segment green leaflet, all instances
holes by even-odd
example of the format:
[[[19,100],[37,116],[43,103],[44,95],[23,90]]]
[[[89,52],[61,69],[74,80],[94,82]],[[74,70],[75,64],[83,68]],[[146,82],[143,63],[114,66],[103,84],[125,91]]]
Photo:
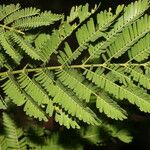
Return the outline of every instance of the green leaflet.
[[[79,120],[83,120],[83,121],[88,123],[89,124],[98,124],[98,123],[95,118],[96,118],[94,113],[87,107],[87,108],[83,105],[79,99],[73,95],[66,89],[64,87],[61,83],[57,82],[54,85],[53,81],[54,82],[49,72],[45,71],[47,72],[40,73],[36,79],[38,81],[39,81],[49,94],[50,95],[53,97],[53,102],[59,104],[66,111],[73,116],[76,116]],[[45,83],[44,80],[47,81],[45,85]],[[51,90],[52,89],[54,90]]]
[[[24,107],[24,110],[28,116],[33,117],[39,120],[40,121],[48,121],[46,114],[34,101],[30,96],[26,96],[28,97],[28,101],[26,103]]]
[[[124,108],[124,104],[129,105],[136,105],[142,112],[150,113],[150,97],[148,91],[150,88],[149,54],[150,20],[149,15],[145,13],[149,6],[149,0],[140,0],[132,3],[127,6],[119,5],[114,13],[110,10],[100,11],[97,6],[90,10],[88,4],[77,6],[72,8],[68,16],[57,14],[47,11],[42,12],[38,9],[32,7],[21,9],[19,5],[4,5],[0,6],[0,16],[1,20],[0,27],[0,82],[2,94],[1,98],[8,108],[1,103],[0,104],[3,112],[9,110],[10,105],[7,104],[7,98],[17,107],[24,110],[27,115],[41,121],[48,121],[51,117],[62,126],[68,128],[79,128],[86,123],[90,125],[99,125],[102,120],[101,115],[107,120],[111,119],[120,120],[126,120],[131,107]],[[130,138],[121,130],[117,135],[116,131],[114,136],[125,142],[129,142]],[[129,103],[125,103],[126,99]]]
[[[6,134],[5,141],[2,145],[2,148],[19,150],[25,150],[26,148],[26,141],[24,137],[23,136],[23,131],[21,129],[17,128],[17,127],[13,121],[8,114],[4,113],[3,114],[3,121],[4,127]]]
[[[22,90],[19,85],[15,80],[13,76],[10,74],[9,77],[9,79],[2,85],[3,89],[4,90],[6,95],[7,95],[11,98],[13,102],[19,106],[23,105],[25,103],[26,99],[25,95],[23,95],[22,91],[20,90]]]
[[[86,102],[89,102],[91,94],[94,94],[96,97],[96,105],[98,109],[99,107],[100,112],[102,112],[106,113],[108,117],[110,117],[114,119],[119,119],[121,120],[126,118],[124,114],[123,108],[122,110],[117,103],[113,102],[109,97],[103,95],[103,94],[98,95],[95,90],[89,87],[86,84],[82,83],[82,79],[80,80],[81,77],[78,76],[81,74],[79,74],[73,70],[69,70],[71,71],[63,71],[59,73],[59,78],[65,86],[67,86],[73,90],[77,95],[80,99],[86,99]]]
[[[14,33],[13,34],[12,32],[11,37],[13,40],[13,41],[17,43],[19,47],[20,46],[29,56],[32,56],[30,57],[37,60],[41,59],[38,53],[34,47],[29,43],[24,40],[23,38],[18,35]]]
[[[104,31],[106,31],[110,25],[111,25],[121,12],[123,8],[122,6],[118,6],[117,11],[116,9],[116,14],[114,15],[110,12],[105,11],[98,14],[97,15],[97,24],[95,24],[93,18],[90,18],[87,22],[86,24],[85,24],[77,30],[76,35],[76,36],[79,46],[73,53],[70,48],[69,49],[66,43],[64,50],[65,50],[65,53],[61,52],[60,51],[60,56],[58,56],[59,60],[60,63],[64,65],[68,63],[70,64],[72,61],[77,59],[82,52],[84,50],[88,47],[89,43],[88,45],[89,42],[93,42],[97,40],[99,38],[105,36]],[[67,54],[68,51],[70,51],[70,55]]]
[[[130,135],[128,131],[126,130],[121,130],[116,133],[113,133],[113,137],[116,137],[120,140],[125,143],[130,143],[132,141],[133,137],[131,136]]]
[[[50,36],[42,34],[42,35],[40,34],[36,40],[35,42],[36,46],[37,47],[39,51],[41,56],[43,57],[44,61],[45,62],[49,61],[50,57],[53,53],[57,53],[56,51],[62,42],[64,40],[69,36],[70,36],[73,31],[75,30],[76,26],[76,25],[71,26],[69,23],[64,22],[60,27],[58,30],[54,30],[52,34]],[[42,39],[44,38],[45,40]],[[38,45],[37,43],[38,40]]]
[[[134,25],[130,25],[127,29],[126,27],[123,32],[118,36],[118,39],[111,44],[106,51],[107,55],[108,55],[108,59],[105,63],[109,61],[113,58],[117,58],[121,56],[123,54],[133,45],[141,38],[147,33],[150,31],[149,25],[150,27],[150,21],[149,16],[145,15],[145,16],[138,20],[136,20],[138,21],[132,24]],[[144,24],[143,26],[141,23],[142,21]]]
[[[114,42],[118,37],[123,30],[124,32],[124,28],[125,28],[135,22],[136,19],[140,18],[144,12],[145,11],[148,9],[149,5],[149,1],[147,0],[139,0],[126,6],[124,10],[124,14],[119,18],[117,23],[115,24],[113,29],[110,31],[106,37],[106,40],[99,43],[94,46],[91,45],[89,48],[90,54],[90,56],[86,59],[84,63],[86,63],[91,59],[93,59],[99,57],[100,54],[104,52],[106,48]],[[146,23],[145,25],[147,25]]]
[[[80,120],[84,120],[82,121],[89,123],[87,124],[92,124],[94,125],[99,123],[94,119],[96,118],[94,113],[87,107],[82,104],[79,100],[79,99],[74,96],[69,92],[64,92],[67,90],[60,84],[59,83],[56,89],[56,93],[58,94],[54,97],[53,101],[60,104],[61,106],[73,116],[75,116]],[[64,99],[64,101],[61,100]]]
[[[148,34],[144,37],[137,43],[128,51],[129,58],[129,62],[133,61],[131,60],[135,60],[139,62],[140,62],[144,60],[148,59],[149,55],[150,43],[149,44],[150,39],[150,35]]]
[[[50,12],[46,11],[41,13],[39,9],[34,8],[30,7],[30,8],[21,9],[19,4],[15,5],[11,4],[9,5],[4,5],[0,6],[1,7],[0,16],[1,23],[0,26],[0,35],[1,33],[0,40],[0,44],[2,47],[2,51],[6,51],[4,52],[9,55],[12,59],[11,61],[13,60],[18,64],[20,64],[21,59],[24,58],[24,53],[20,52],[19,48],[16,48],[16,44],[20,46],[20,48],[32,58],[36,60],[41,60],[45,62],[45,59],[44,59],[42,54],[37,51],[32,44],[27,41],[26,37],[28,37],[28,33],[26,34],[24,30],[30,30],[39,27],[43,26],[47,26],[54,23],[55,22],[61,20],[63,17],[63,15],[54,14]],[[10,58],[6,58],[7,60],[10,64],[10,66],[12,65],[10,62]],[[3,55],[3,53],[0,54]]]
[[[21,20],[16,20],[12,25],[14,28],[19,29],[27,30],[29,29],[38,27],[42,26],[46,26],[52,24],[56,21],[60,20],[63,17],[60,15],[53,14],[50,12],[44,11],[46,12],[44,12],[37,16],[35,16],[19,19]]]
[[[86,19],[91,15],[98,9],[97,5],[95,5],[94,10],[93,8],[90,12],[89,9],[89,5],[87,2],[85,5],[75,6],[72,7],[70,11],[70,15],[68,16],[67,17],[67,22],[71,22],[75,20],[77,18],[79,18],[80,23]]]
[[[0,99],[0,110],[3,109],[3,110],[7,108],[5,103],[4,100]]]
[[[111,136],[117,138],[123,142],[126,143],[130,143],[131,142],[133,138],[130,134],[127,129],[123,129],[117,125],[113,125],[104,123],[104,129],[109,132],[110,135],[111,133]]]
[[[6,17],[19,9],[20,9],[20,5],[19,4],[15,5],[13,4],[9,4],[11,5],[1,5],[0,8],[1,12],[0,10],[0,20],[2,20]]]
[[[75,128],[79,129],[80,127],[74,119],[72,118],[67,114],[61,110],[59,108],[59,112],[57,114],[56,112],[55,119],[57,123],[58,121],[60,125],[64,125],[65,127],[69,129],[71,126],[71,128]]]
[[[10,39],[9,38],[8,34],[3,31],[5,30],[0,29],[0,34],[1,34],[0,38],[0,42],[2,46],[8,55],[18,63],[20,62],[21,58],[20,54],[17,52],[11,44],[12,44]],[[2,53],[1,54],[2,56]]]
[[[89,102],[90,100],[91,94],[93,93],[92,89],[92,85],[90,86],[88,86],[88,84],[83,83],[84,79],[81,74],[80,75],[77,71],[76,73],[76,70],[70,69],[72,70],[61,70],[56,73],[58,73],[58,77],[61,82],[66,86],[67,86],[75,92],[80,99],[83,99],[87,101],[85,102]]]
[[[102,74],[103,75],[98,74],[98,72],[95,72],[95,73],[89,70],[86,70],[86,77],[89,81],[90,80],[98,86],[105,90],[105,91],[111,93],[109,94],[113,94],[116,98],[121,99],[127,98],[130,103],[135,104],[139,107],[140,110],[146,112],[150,112],[150,103],[149,98],[150,96],[144,92],[143,94],[143,90],[138,87],[134,86],[131,82],[128,86],[120,86],[113,82],[112,78],[114,77],[112,76],[110,78],[106,77]]]
[[[19,20],[18,19],[27,17],[32,16],[39,14],[40,10],[35,8],[29,7],[31,8],[27,8],[20,10],[19,10],[15,12],[10,15],[5,19],[4,20],[4,24],[6,25],[11,23],[15,21],[15,20]]]
[[[141,68],[133,66],[134,67],[126,67],[124,68],[125,72],[129,73],[129,74],[132,78],[133,80],[137,82],[141,85],[147,89],[150,89],[150,79],[147,75],[146,77],[146,73],[145,75]]]
[[[44,120],[46,121],[47,119],[45,113],[41,110],[40,106],[37,105],[36,101],[23,90],[20,85],[16,80],[10,73],[9,76],[9,80],[8,80],[2,85],[3,89],[5,92],[5,93],[12,101],[14,103],[18,106],[23,106],[21,105],[25,104],[24,109],[25,113],[31,117],[33,116],[34,118],[38,118],[40,120]],[[50,112],[51,111],[47,110],[47,114],[48,113],[51,115],[53,114],[48,112]],[[47,105],[50,106],[50,104]]]
[[[25,90],[27,93],[28,94],[34,99],[36,100],[36,101],[39,105],[43,104],[47,104],[50,100],[46,93],[34,79],[33,80],[27,76],[27,75],[23,73],[23,74],[20,75],[18,79],[20,81],[18,81],[20,84],[21,88]]]
[[[124,111],[116,102],[112,101],[112,99],[108,96],[107,95],[102,93],[103,94],[100,94],[97,98],[96,103],[96,107],[100,109],[99,110],[100,112],[104,112],[107,116],[113,119],[120,120],[126,119],[127,118],[126,115],[125,109]]]
[[[72,7],[70,14],[71,15],[67,17],[67,21],[62,23],[59,28],[58,30],[54,30],[54,31],[48,39],[44,41],[43,40],[41,41],[39,40],[41,46],[39,47],[38,47],[40,51],[41,52],[43,57],[44,57],[45,61],[48,61],[53,53],[56,53],[56,51],[62,42],[76,30],[80,25],[83,22],[95,12],[97,8],[97,6],[89,12],[88,4],[87,4],[84,6]],[[75,54],[72,54],[71,58],[70,57],[64,62],[60,59],[62,58],[58,56],[59,60],[59,62],[63,64],[67,63],[67,61],[70,61],[69,62],[73,60],[69,60],[70,59],[75,59],[77,56],[78,58],[78,52],[80,56],[80,52],[84,49],[83,48],[82,44],[81,47],[75,51]],[[80,20],[78,24],[76,23],[75,23],[72,25],[70,25],[71,22],[77,18],[79,18],[79,20]],[[90,22],[89,20],[88,27],[90,31],[91,24],[95,25],[94,24],[92,17]],[[99,36],[99,32],[96,32],[92,37],[95,38]],[[88,40],[89,42],[89,38],[88,36]],[[38,39],[41,37],[39,36],[40,37],[36,39]],[[64,55],[66,54],[61,54]],[[43,36],[42,34],[41,36]]]

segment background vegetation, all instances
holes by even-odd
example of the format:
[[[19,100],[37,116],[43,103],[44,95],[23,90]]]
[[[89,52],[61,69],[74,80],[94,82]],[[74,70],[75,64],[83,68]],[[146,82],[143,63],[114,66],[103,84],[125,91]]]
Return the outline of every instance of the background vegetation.
[[[91,144],[90,141],[84,141],[76,131],[72,129],[68,130],[63,127],[61,127],[51,119],[50,119],[48,123],[45,123],[41,125],[48,129],[48,132],[52,130],[61,132],[61,136],[59,138],[60,143],[64,144],[64,148],[66,143],[71,143],[71,145],[76,146],[80,148],[80,144],[83,143],[84,147],[85,150],[97,149],[114,150],[120,149],[123,150],[137,149],[142,149],[146,150],[150,149],[150,128],[149,130],[150,122],[149,115],[142,112],[139,112],[137,108],[133,107],[130,108],[136,113],[131,115],[129,119],[125,124],[129,127],[129,130],[134,138],[132,143],[128,144],[124,144],[124,143],[118,140],[105,139],[105,134],[107,138],[107,132],[103,131],[102,136],[106,145],[102,143],[101,146],[97,145],[97,146]],[[14,4],[19,2],[23,8],[28,7],[34,7],[39,8],[42,10],[52,10],[52,12],[57,13],[62,13],[69,14],[70,10],[72,6],[79,5],[87,3],[89,3],[90,7],[93,8],[95,4],[97,4],[101,3],[100,9],[103,10],[108,9],[110,6],[112,9],[112,11],[114,11],[118,4],[126,4],[126,5],[132,2],[134,0],[130,1],[124,0],[123,1],[115,0],[109,0],[103,1],[95,0],[83,0],[82,2],[79,0],[50,0],[52,1],[44,0],[12,0],[0,0],[0,4],[8,4],[12,3]],[[22,123],[23,121],[23,126],[25,126],[27,121],[34,125],[28,129],[33,135],[31,134],[32,139],[41,143],[40,134],[42,138],[42,134],[46,134],[47,133],[43,133],[42,129],[34,126],[37,122],[32,122],[30,119],[28,120],[20,108],[14,109],[13,106],[11,111],[15,112],[17,113],[14,113],[19,115],[15,117],[17,118],[22,118],[20,119],[18,124]],[[38,135],[36,137],[34,133],[34,128],[37,128],[36,132],[39,131]],[[51,138],[55,139],[58,135],[56,134]],[[76,47],[75,43],[71,42],[72,46]],[[71,41],[73,39],[67,39]],[[38,126],[41,126],[40,122]],[[78,141],[80,138],[80,142]],[[74,140],[71,139],[76,139]]]

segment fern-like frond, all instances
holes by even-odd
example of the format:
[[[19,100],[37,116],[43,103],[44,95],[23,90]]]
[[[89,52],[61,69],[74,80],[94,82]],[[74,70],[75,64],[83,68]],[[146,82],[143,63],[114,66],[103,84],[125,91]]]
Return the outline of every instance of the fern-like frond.
[[[15,5],[13,4],[9,4],[11,5],[0,5],[0,21],[7,17],[7,16],[11,14],[19,9],[20,9],[20,5],[19,4]]]
[[[46,63],[50,58],[50,56],[54,53],[56,53],[56,51],[60,45],[66,38],[72,34],[72,32],[76,30],[81,24],[83,22],[97,10],[97,6],[89,12],[88,4],[84,5],[86,6],[80,6],[72,7],[70,14],[71,15],[67,17],[67,21],[62,22],[58,30],[54,30],[50,37],[45,38],[45,41],[41,40],[43,41],[40,40],[42,35],[43,38],[44,36],[43,34],[38,36],[37,41],[41,43],[41,44],[36,45],[44,59]],[[77,18],[79,18],[79,23],[74,22],[71,26],[70,23]],[[89,28],[90,30],[90,25],[93,21],[93,19],[91,19],[91,23],[89,23]],[[98,37],[98,33],[97,31],[97,35]]]
[[[84,129],[84,127],[80,132],[82,133],[80,133],[82,138],[85,140],[89,140],[87,141],[93,144],[97,144],[100,143],[102,139],[101,139],[100,135],[99,131],[100,133],[100,126],[89,126]]]
[[[34,79],[34,78],[32,79],[24,73],[23,73],[18,77],[18,81],[22,89],[24,89],[28,95],[29,94],[39,105],[43,104],[47,104],[50,100],[46,93],[42,88]]]
[[[114,101],[108,96],[106,94],[98,92],[100,93],[98,97],[97,98],[96,103],[96,107],[100,109],[99,110],[100,112],[104,112],[107,116],[113,119],[120,120],[126,119],[127,118],[126,115],[127,115],[125,111],[126,110],[124,110]]]
[[[45,63],[46,62],[50,59],[50,56],[54,53],[56,53],[56,51],[62,42],[75,30],[76,26],[77,25],[73,25],[71,26],[68,22],[67,24],[66,22],[62,24],[58,30],[54,30],[52,34],[50,36],[44,35],[46,36],[42,35],[44,34],[40,35],[36,40],[39,42],[38,45],[36,41],[36,46],[38,49],[41,55],[44,59]],[[44,38],[45,40],[42,39]]]
[[[0,150],[7,150],[7,143],[6,139],[4,135],[0,135]]]
[[[88,86],[88,84],[84,84],[83,81],[84,83],[84,79],[80,73],[75,70],[71,69],[72,70],[61,70],[57,73],[59,74],[57,75],[59,80],[66,86],[73,90],[79,98],[79,99],[83,99],[87,101],[85,102],[89,102],[90,100],[91,94],[93,93],[92,88],[92,86]]]
[[[36,50],[32,44],[26,40],[27,35],[25,34],[26,30],[28,30],[39,27],[43,26],[47,26],[54,23],[55,22],[60,20],[63,19],[63,15],[55,14],[52,13],[47,11],[41,13],[39,9],[31,8],[33,7],[22,9],[21,9],[19,4],[15,5],[12,4],[8,5],[4,5],[0,6],[1,7],[0,16],[1,20],[0,27],[0,33],[1,35],[0,40],[0,44],[5,51],[11,58],[7,58],[7,60],[12,60],[19,64],[21,60],[24,56],[22,55],[25,53],[19,53],[20,51],[18,53],[18,48],[16,48],[16,45],[19,45],[23,51],[32,58],[36,60],[41,60],[45,62],[45,59],[44,59],[42,54],[39,54],[40,51]],[[0,54],[3,55],[3,54],[4,53]]]
[[[150,112],[150,95],[145,92],[145,91],[140,89],[139,87],[133,86],[128,86],[128,89],[127,87],[123,87],[128,91],[129,91],[130,94],[127,93],[126,98],[128,99],[130,103],[135,104],[138,106],[140,110],[146,112]]]
[[[57,83],[57,87],[56,91],[57,95],[54,97],[53,101],[59,104],[67,111],[72,115],[74,116],[75,115],[79,120],[83,120],[83,121],[88,123],[89,124],[98,124],[96,120],[94,119],[96,118],[94,113],[87,107],[81,103],[81,102],[77,97],[73,96],[71,92],[67,91],[67,89],[63,87],[60,83]],[[63,102],[62,100],[63,98]]]
[[[5,102],[1,97],[0,102],[0,110],[3,109],[3,110],[6,109],[6,103]]]
[[[54,97],[55,95],[55,91],[51,90],[53,89],[55,85],[53,83],[53,75],[50,71],[46,70],[41,70],[43,71],[39,71],[35,76],[35,80],[39,83],[40,83],[41,86],[45,89],[49,96],[50,96]]]
[[[0,43],[5,50],[5,51],[11,58],[12,56],[12,60],[13,59],[18,63],[19,63],[21,59],[21,55],[16,51],[12,45],[12,44],[7,33],[5,33],[3,29],[0,29],[0,35],[1,33],[0,39]]]
[[[128,130],[123,129],[118,131],[116,129],[116,134],[113,130],[112,135],[112,136],[119,139],[121,141],[125,143],[130,143],[131,142],[133,138],[128,131]]]
[[[145,93],[143,93],[143,90],[138,87],[135,86],[130,83],[132,85],[125,86],[121,86],[117,84],[113,81],[115,77],[116,76],[111,75],[111,79],[110,77],[107,77],[103,74],[99,74],[97,70],[97,72],[89,71],[91,70],[86,70],[86,77],[89,81],[90,80],[98,86],[103,89],[107,92],[114,95],[116,98],[121,99],[128,99],[129,102],[138,106],[140,110],[146,112],[150,112],[150,106],[149,95]]]
[[[18,106],[20,106],[24,105],[24,110],[28,116],[29,115],[31,117],[38,118],[39,120],[43,120],[47,121],[46,113],[49,114],[50,110],[47,109],[45,114],[44,112],[40,107],[39,105],[38,107],[36,100],[35,100],[24,91],[19,84],[15,78],[10,74],[8,74],[9,78],[9,80],[8,80],[2,85],[3,89],[4,90],[6,95],[12,100],[12,102]],[[48,106],[50,106],[49,103]],[[51,114],[52,116],[52,113]]]
[[[98,14],[97,15],[97,24],[95,24],[93,18],[90,18],[89,21],[77,30],[76,35],[77,40],[79,45],[79,46],[73,53],[71,50],[68,46],[69,45],[65,45],[66,47],[64,48],[65,52],[65,53],[61,52],[60,56],[57,58],[59,58],[59,62],[63,65],[67,64],[65,63],[69,63],[69,64],[74,60],[81,54],[83,50],[87,48],[89,44],[89,42],[93,42],[97,39],[103,36],[105,36],[104,31],[111,25],[121,12],[123,10],[123,6],[118,6],[116,12],[116,13],[114,16],[111,11],[107,12],[108,11],[101,12]],[[66,53],[69,52],[70,51],[69,55]],[[65,60],[65,61],[63,60],[64,58]]]
[[[106,40],[99,43],[94,46],[91,45],[89,49],[90,53],[90,56],[87,58],[86,59],[84,63],[86,63],[90,60],[96,58],[98,58],[100,54],[104,52],[107,47],[116,40],[121,32],[124,31],[124,27],[125,28],[133,23],[136,19],[140,18],[141,15],[148,9],[149,5],[149,1],[147,0],[140,0],[130,4],[125,8],[124,13],[118,20],[116,24],[115,24],[113,28],[108,34],[105,38],[106,38]]]
[[[80,127],[76,121],[70,116],[68,114],[64,112],[60,109],[59,108],[59,112],[56,112],[55,116],[55,120],[57,123],[58,121],[60,125],[64,125],[65,127],[69,129],[71,126],[71,128],[75,128],[79,129]]]
[[[148,34],[144,37],[133,46],[128,52],[129,57],[129,61],[127,62],[132,62],[130,61],[135,60],[139,62],[143,61],[148,59],[149,55],[150,45],[149,40],[150,42],[150,34]]]
[[[46,26],[52,24],[56,21],[60,20],[62,17],[61,15],[53,14],[50,12],[44,11],[46,12],[44,12],[37,16],[34,16],[20,19],[15,21],[12,25],[14,28],[18,29],[27,30],[33,28],[39,27],[42,26]]]
[[[121,141],[125,143],[129,143],[132,142],[133,137],[132,137],[127,129],[123,129],[120,127],[116,125],[112,125],[110,124],[104,123],[104,125],[103,125],[105,130],[109,132],[109,135],[110,133],[112,137],[117,138]]]
[[[150,77],[148,76],[146,76],[146,75],[141,68],[134,66],[130,66],[132,67],[125,67],[124,70],[125,72],[129,73],[129,76],[132,77],[132,80],[136,81],[138,84],[143,86],[144,88],[149,89],[150,89]]]
[[[71,8],[70,14],[71,15],[67,16],[67,22],[71,22],[75,20],[77,18],[79,18],[80,23],[86,19],[95,12],[98,8],[98,7],[96,4],[95,6],[90,12],[89,9],[89,5],[87,2],[85,5],[75,6]]]
[[[116,9],[115,15],[112,15],[114,14],[110,11],[112,10],[106,11],[106,10],[101,12],[97,14],[97,22],[98,26],[97,29],[101,31],[106,31],[106,28],[107,30],[110,26],[117,18],[118,17],[120,16],[120,13],[122,13],[124,6],[125,5],[119,5]],[[104,35],[107,36],[107,35],[108,34]]]
[[[91,87],[90,87],[82,82],[84,78],[82,80],[82,76],[78,73],[73,70],[66,71],[64,70],[59,72],[59,78],[64,85],[67,86],[75,92],[80,99],[86,99],[86,102],[89,102],[91,94],[95,95],[96,97],[96,104],[98,109],[99,107],[100,112],[102,112],[106,113],[107,116],[112,118],[114,119],[118,119],[122,120],[122,119],[126,118],[124,114],[123,109],[120,108],[118,104],[113,101],[109,98],[105,96],[97,94],[92,85]]]
[[[147,0],[141,0],[133,2],[132,3],[125,7],[124,12],[124,14],[119,18],[117,23],[115,24],[113,29],[108,33],[107,40],[109,41],[113,35],[114,36],[117,32],[118,33],[124,30],[125,27],[135,22],[135,20],[136,20],[141,16],[142,16],[145,11],[149,8],[149,1]]]
[[[147,33],[150,31],[150,20],[148,15],[145,15],[145,16],[133,23],[133,25],[129,26],[130,27],[124,29],[122,33],[119,35],[117,40],[110,45],[106,51],[107,54],[109,59],[108,60],[107,59],[105,63],[109,61],[113,58],[117,58],[121,56],[123,54],[133,45],[141,38]]]
[[[39,14],[40,10],[35,8],[29,7],[31,8],[27,8],[16,11],[10,15],[5,19],[4,20],[4,24],[7,25],[21,18],[23,18],[36,15]]]
[[[49,95],[50,95],[55,98],[53,98],[53,103],[57,103],[58,104],[63,108],[70,114],[73,116],[76,116],[79,120],[83,120],[83,121],[88,123],[89,124],[97,124],[96,118],[94,113],[87,107],[84,106],[78,98],[73,95],[72,94],[69,90],[64,87],[61,83],[57,82],[54,85],[53,81],[54,82],[52,77],[50,73],[47,70],[46,72],[44,71],[37,76],[36,80],[40,82],[43,87],[48,91]],[[44,82],[45,81],[47,82]]]
[[[40,121],[48,121],[47,117],[48,117],[44,111],[39,107],[33,98],[28,95],[26,95],[27,99],[27,102],[25,103],[24,110],[28,116],[38,119]]]
[[[4,113],[3,114],[3,121],[4,127],[6,134],[5,142],[7,149],[23,150],[25,150],[27,148],[26,145],[27,144],[25,138],[23,136],[23,131],[21,129],[17,128],[15,124],[8,114]]]
[[[12,75],[8,73],[9,78],[2,86],[5,93],[13,102],[14,103],[19,106],[23,105],[26,101],[25,95],[23,95],[23,93],[19,85]]]
[[[102,73],[100,69],[98,69],[95,71],[90,70],[86,69],[85,70],[84,74],[86,75],[86,78],[94,83],[99,87],[105,90],[111,94],[113,93],[116,97],[117,95],[117,98],[121,98],[122,97],[118,97],[120,88],[118,87],[121,87],[113,82],[115,81],[113,81],[114,79],[113,76],[111,76],[113,77],[111,78],[109,77],[104,75],[103,71]],[[113,79],[112,81],[111,79],[113,78]]]
[[[125,73],[125,68],[122,66],[115,64],[117,65],[114,64],[110,64],[112,65],[105,65],[102,67],[106,69],[105,70],[111,71],[109,72],[109,76],[110,76],[114,77],[115,75],[115,78],[113,78],[119,80],[120,83],[126,86],[131,82],[132,82],[131,77],[127,76]],[[103,69],[99,67],[99,71]],[[114,81],[115,83],[115,80]]]
[[[36,60],[38,60],[42,59],[39,55],[35,48],[29,43],[22,38],[21,36],[16,34],[17,33],[13,33],[9,36],[11,36],[12,40],[18,44],[19,47],[20,45],[20,48],[24,50],[30,57]]]
[[[32,8],[33,7],[21,9],[19,5],[6,5],[0,6],[0,35],[0,67],[1,71],[0,76],[2,96],[0,103],[0,109],[5,109],[5,104],[13,103],[24,110],[27,115],[41,121],[48,121],[49,116],[59,123],[59,124],[68,128],[80,128],[80,123],[86,123],[90,125],[100,125],[102,119],[97,117],[102,113],[102,117],[109,119],[122,120],[127,118],[128,108],[123,105],[126,99],[129,103],[125,105],[134,104],[142,111],[150,113],[150,95],[148,94],[150,87],[149,39],[150,27],[150,20],[149,15],[143,13],[149,8],[149,0],[139,0],[132,3],[127,6],[119,5],[114,13],[110,9],[99,12],[97,5],[94,9],[90,10],[88,4],[72,8],[69,16],[54,14],[49,11],[42,12],[38,9]],[[131,140],[122,132],[117,134],[115,130],[113,137],[123,139],[127,142]],[[45,30],[37,27],[48,26],[56,22],[56,24],[51,26],[50,31]],[[1,141],[6,141],[8,138],[1,138]]]

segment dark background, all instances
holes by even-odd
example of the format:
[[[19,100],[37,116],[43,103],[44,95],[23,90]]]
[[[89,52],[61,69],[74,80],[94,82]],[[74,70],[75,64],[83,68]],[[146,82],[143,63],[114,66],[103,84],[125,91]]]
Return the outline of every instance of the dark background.
[[[89,4],[91,8],[96,4],[100,4],[101,2],[100,9],[101,10],[107,9],[110,7],[114,10],[116,6],[120,4],[126,4],[126,5],[136,0],[0,0],[0,4],[20,3],[22,7],[34,7],[39,8],[43,10],[50,10],[53,12],[57,13],[61,13],[68,14],[72,6],[77,5],[86,4],[84,3],[89,3]],[[107,143],[109,144],[105,147],[95,147],[88,145],[85,146],[85,150],[150,150],[150,120],[140,121],[137,119],[134,123],[133,133],[132,134],[134,137],[133,142],[129,144],[126,144],[118,142],[117,144]]]
[[[87,3],[89,3],[91,7],[95,5],[96,4],[100,4],[101,2],[101,7],[99,8],[104,9],[108,9],[110,7],[115,7],[119,4],[128,4],[136,0],[0,0],[0,4],[20,3],[23,6],[21,7],[33,6],[38,8],[43,9],[51,10],[56,13],[67,13],[70,9],[71,7],[75,5],[79,5]]]

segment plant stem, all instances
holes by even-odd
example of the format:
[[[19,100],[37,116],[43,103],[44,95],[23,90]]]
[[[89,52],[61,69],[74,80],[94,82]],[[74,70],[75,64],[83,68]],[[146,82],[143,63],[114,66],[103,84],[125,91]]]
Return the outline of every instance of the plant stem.
[[[130,64],[122,63],[124,64],[119,63],[121,64],[87,64],[83,65],[85,64],[79,65],[72,65],[67,67],[69,68],[73,68],[71,69],[75,68],[78,69],[83,68],[98,67],[112,66],[113,65],[125,67],[130,66],[148,66],[149,64],[144,63],[140,64],[136,63],[138,64]],[[4,72],[1,72],[0,75],[1,76],[5,77],[8,76],[7,72],[9,71],[13,74],[18,74],[24,72],[22,71],[30,72],[28,73],[33,72],[37,72],[42,70],[43,69],[54,70],[66,68],[61,66],[61,65],[58,66],[44,67],[34,68],[28,69],[24,68],[20,70],[12,70],[14,71],[9,70]]]
[[[11,27],[1,24],[0,23],[0,27],[5,28],[3,29],[8,29],[8,30],[17,32],[17,33],[25,35],[25,33],[19,30],[17,30]]]

